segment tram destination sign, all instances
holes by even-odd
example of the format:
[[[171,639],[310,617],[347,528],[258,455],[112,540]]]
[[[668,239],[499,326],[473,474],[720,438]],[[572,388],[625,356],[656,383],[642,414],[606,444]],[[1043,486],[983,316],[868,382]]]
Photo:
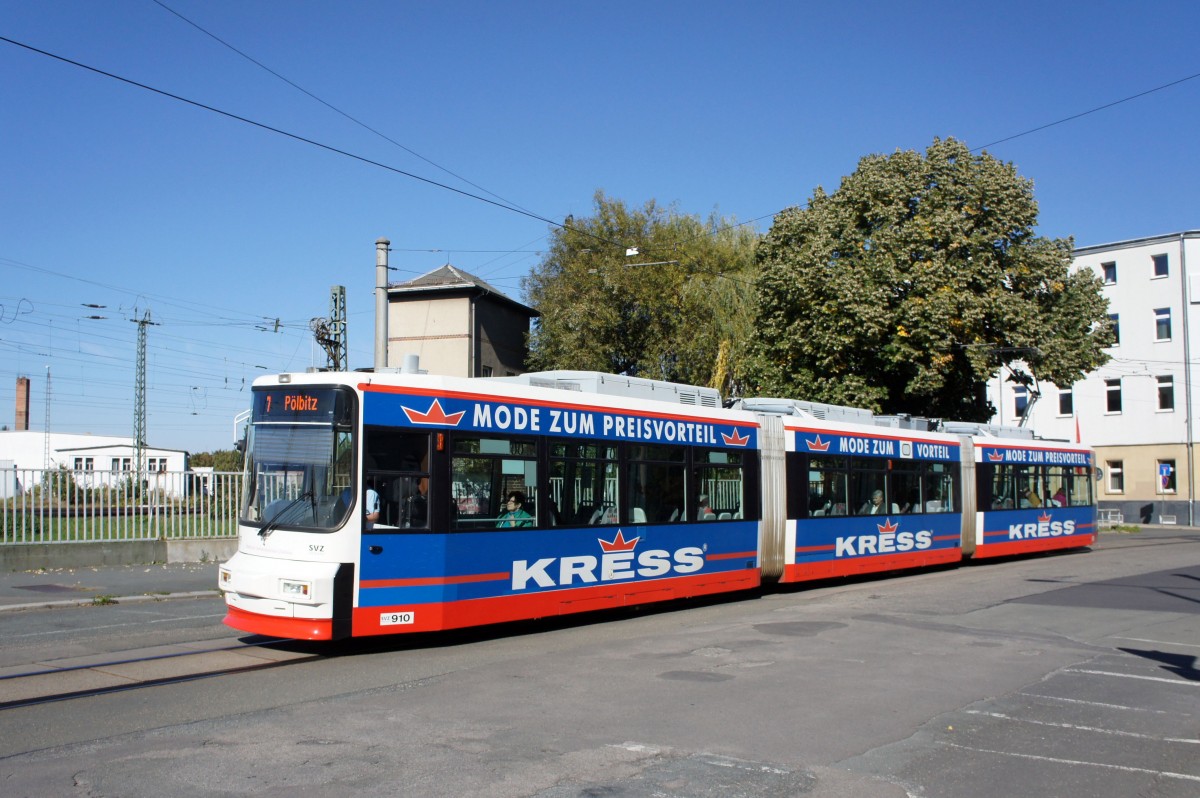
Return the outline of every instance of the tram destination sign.
[[[253,403],[253,422],[288,422],[307,421],[312,422],[329,421],[334,418],[337,404],[338,391],[310,386],[298,386],[291,388],[255,389]]]

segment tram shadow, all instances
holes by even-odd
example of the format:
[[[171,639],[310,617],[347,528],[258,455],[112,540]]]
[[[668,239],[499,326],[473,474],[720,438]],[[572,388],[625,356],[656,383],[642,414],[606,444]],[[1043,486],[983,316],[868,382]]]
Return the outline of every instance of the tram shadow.
[[[287,653],[329,658],[426,649],[448,648],[516,637],[589,627],[613,623],[626,623],[637,618],[756,600],[764,594],[762,590],[750,590],[675,599],[643,604],[634,604],[612,608],[437,631],[395,635],[379,635],[330,641],[314,641],[271,638],[259,635],[247,635],[238,639],[242,643]]]
[[[1119,647],[1120,651],[1142,658],[1161,663],[1161,668],[1190,681],[1200,681],[1200,669],[1196,668],[1197,659],[1196,655],[1179,654],[1154,650],[1147,650]]]
[[[400,651],[454,647],[501,639],[628,621],[635,618],[758,600],[767,595],[800,593],[839,586],[867,584],[911,576],[949,571],[962,567],[974,567],[1085,553],[1091,548],[1078,548],[949,563],[917,568],[859,573],[791,583],[766,582],[757,588],[551,616],[437,631],[392,635],[378,635],[330,641],[291,640],[248,635],[239,639],[242,643],[285,652],[320,657],[341,657]]]

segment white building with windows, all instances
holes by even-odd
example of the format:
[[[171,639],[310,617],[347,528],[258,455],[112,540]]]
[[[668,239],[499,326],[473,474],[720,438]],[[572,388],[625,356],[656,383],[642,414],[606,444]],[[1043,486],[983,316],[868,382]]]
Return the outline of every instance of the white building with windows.
[[[1195,447],[1198,433],[1195,418],[1200,406],[1194,385],[1196,360],[1200,352],[1200,230],[1196,230],[1075,249],[1074,268],[1092,270],[1102,278],[1117,341],[1107,351],[1112,360],[1073,386],[1036,385],[1031,391],[1000,378],[989,383],[989,398],[998,411],[993,421],[1011,426],[1023,422],[1041,437],[1078,440],[1095,447],[1100,475],[1096,493],[1100,507],[1130,522],[1200,524],[1200,509],[1196,504]]]
[[[8,498],[40,481],[43,468],[56,469],[62,468],[73,472],[81,487],[114,486],[133,473],[135,451],[132,438],[65,433],[48,433],[28,430],[0,430],[0,498]],[[147,473],[155,474],[186,471],[188,467],[188,453],[184,451],[145,447]]]

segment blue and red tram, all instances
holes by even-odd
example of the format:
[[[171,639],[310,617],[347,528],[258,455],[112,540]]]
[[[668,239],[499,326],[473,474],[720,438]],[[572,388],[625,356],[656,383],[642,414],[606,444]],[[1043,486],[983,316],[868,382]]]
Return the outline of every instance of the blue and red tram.
[[[1086,546],[1095,541],[1091,450],[1075,445],[941,430],[922,420],[876,418],[866,412],[781,400],[751,400],[724,410],[715,390],[588,372],[548,372],[494,380],[395,373],[284,374],[256,380],[246,454],[246,485],[237,552],[218,572],[230,627],[267,636],[317,639],[441,630],[755,588],[765,582],[791,582],[959,562],[963,559]]]

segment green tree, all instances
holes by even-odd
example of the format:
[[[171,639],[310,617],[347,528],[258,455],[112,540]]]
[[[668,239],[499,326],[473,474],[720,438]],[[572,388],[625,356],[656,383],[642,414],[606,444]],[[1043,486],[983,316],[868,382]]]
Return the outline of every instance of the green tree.
[[[237,472],[242,470],[242,454],[235,450],[219,450],[212,452],[205,452],[189,455],[189,465],[193,467],[213,467],[217,472],[226,471]]]
[[[220,450],[213,453],[213,466],[215,471],[241,472],[243,466],[243,460],[242,453],[236,450]]]
[[[877,411],[984,421],[994,413],[984,394],[987,380],[1004,366],[1020,381],[1044,380],[1068,387],[1108,359],[1102,349],[1112,341],[1100,281],[1086,269],[1071,273],[1071,240],[1036,237],[1037,208],[1031,181],[1018,175],[1014,167],[985,154],[973,155],[961,141],[936,139],[923,155],[912,150],[865,157],[832,195],[817,187],[807,207],[782,211],[759,246],[758,327],[754,349],[754,374],[761,392],[871,408]]]
[[[209,452],[202,452],[200,453],[190,454],[188,458],[188,462],[191,467],[211,467],[213,464],[213,453]]]
[[[751,316],[753,255],[757,234],[713,216],[705,220],[662,207],[652,200],[636,210],[597,191],[593,217],[572,219],[551,234],[550,247],[540,264],[522,282],[527,301],[542,313],[530,338],[531,368],[594,370],[699,384],[721,381],[716,387],[728,390],[742,380]]]

